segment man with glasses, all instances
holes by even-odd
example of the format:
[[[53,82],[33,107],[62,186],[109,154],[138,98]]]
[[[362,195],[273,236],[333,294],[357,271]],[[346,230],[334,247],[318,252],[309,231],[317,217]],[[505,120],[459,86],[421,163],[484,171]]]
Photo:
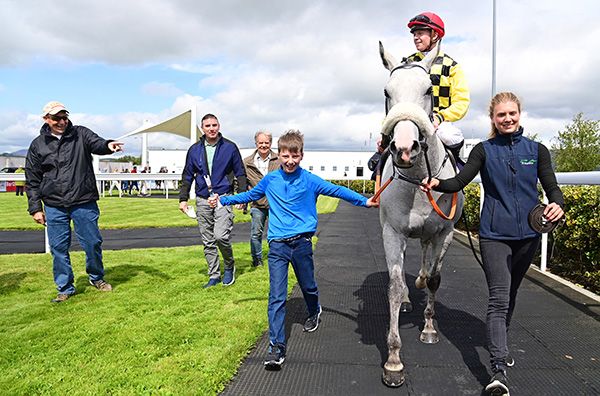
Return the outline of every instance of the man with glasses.
[[[423,59],[429,51],[434,51],[438,53],[430,70],[430,77],[432,84],[433,112],[433,122],[438,136],[444,145],[452,152],[459,163],[464,164],[459,156],[460,150],[464,143],[464,137],[459,129],[451,123],[461,120],[466,115],[470,102],[469,89],[461,66],[451,57],[443,52],[440,47],[441,41],[445,34],[445,26],[443,20],[433,12],[423,12],[410,20],[408,24],[417,52],[403,59],[403,63],[417,62]],[[389,146],[389,136],[385,135],[381,139],[384,147]]]
[[[73,222],[76,235],[86,255],[86,269],[90,284],[100,291],[112,291],[112,286],[104,280],[104,270],[102,258],[102,239],[98,226],[99,210],[96,202],[99,198],[94,172],[92,154],[105,155],[121,151],[123,143],[112,140],[105,140],[86,127],[73,125],[69,119],[69,111],[61,102],[52,101],[44,106],[42,116],[44,122],[39,135],[32,141],[27,154],[25,170],[28,201],[28,210],[34,221],[47,227],[48,238],[53,259],[53,274],[58,294],[51,302],[59,303],[65,301],[75,293],[74,278],[69,252],[71,241],[71,232],[70,223]]]

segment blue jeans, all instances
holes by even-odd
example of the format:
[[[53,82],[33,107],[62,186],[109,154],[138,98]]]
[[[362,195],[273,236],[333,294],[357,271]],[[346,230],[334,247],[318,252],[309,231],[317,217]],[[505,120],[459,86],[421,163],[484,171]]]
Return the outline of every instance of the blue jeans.
[[[285,323],[288,275],[288,264],[291,262],[304,298],[309,316],[316,314],[319,308],[318,290],[314,275],[314,268],[312,242],[310,237],[302,237],[296,240],[288,242],[271,240],[269,244],[268,262],[270,277],[270,288],[268,306],[269,336],[271,345],[279,344],[286,345],[285,332]]]
[[[251,251],[251,255],[253,259],[262,259],[262,239],[264,232],[265,223],[268,216],[269,210],[262,208],[251,208],[250,212],[252,220],[251,227],[251,235],[250,239]]]
[[[75,294],[74,277],[70,259],[69,250],[71,243],[71,231],[70,224],[73,220],[75,233],[86,255],[86,268],[90,281],[97,281],[104,278],[104,270],[102,262],[102,238],[99,231],[98,222],[100,212],[97,203],[94,201],[87,203],[70,207],[59,207],[45,206],[45,212],[50,249],[53,257],[53,270],[54,280],[59,294]]]
[[[505,369],[508,350],[507,333],[516,303],[517,291],[530,265],[539,244],[540,237],[519,240],[495,240],[480,238],[480,246],[483,266],[488,286],[488,307],[486,321],[487,344],[490,355],[490,361],[493,371],[496,366]]]

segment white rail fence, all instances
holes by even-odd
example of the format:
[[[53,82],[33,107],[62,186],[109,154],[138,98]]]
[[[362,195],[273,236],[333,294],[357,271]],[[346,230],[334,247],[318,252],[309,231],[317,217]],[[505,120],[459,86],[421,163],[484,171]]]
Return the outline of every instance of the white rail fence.
[[[97,173],[96,176],[99,193],[104,197],[107,191],[106,182],[110,182],[108,189],[111,195],[113,188],[117,188],[120,197],[124,194],[121,187],[123,181],[131,182],[134,181],[140,182],[139,189],[145,188],[149,195],[153,189],[161,189],[167,199],[169,198],[169,189],[177,189],[179,181],[181,180],[181,174],[169,173]],[[573,172],[557,173],[556,175],[559,185],[600,185],[600,172],[596,171],[594,172]],[[548,238],[548,234],[543,234],[541,244],[541,258],[540,269],[545,272],[547,268]],[[0,174],[0,182],[25,181],[25,174],[5,173],[7,174]],[[479,183],[481,192],[481,198],[480,207],[482,207],[483,201],[483,189],[479,175],[472,182]],[[363,193],[366,184],[366,180],[363,180]],[[49,252],[49,250],[46,236],[46,251]],[[353,179],[348,179],[349,184]],[[545,195],[544,202],[547,202]],[[160,188],[156,187],[160,184]]]

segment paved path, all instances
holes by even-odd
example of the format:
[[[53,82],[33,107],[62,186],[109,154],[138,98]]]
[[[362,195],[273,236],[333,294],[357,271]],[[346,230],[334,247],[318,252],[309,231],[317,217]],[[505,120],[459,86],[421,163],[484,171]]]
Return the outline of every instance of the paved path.
[[[387,389],[381,382],[382,365],[387,357],[386,334],[388,323],[387,291],[388,277],[382,245],[378,217],[374,211],[355,207],[341,201],[336,213],[321,222],[315,258],[316,271],[323,308],[322,323],[317,332],[308,334],[301,331],[305,316],[303,299],[296,287],[287,305],[288,356],[281,372],[267,372],[262,366],[268,342],[266,333],[243,363],[237,374],[222,395],[480,395],[488,379],[488,354],[485,348],[485,319],[487,292],[483,273],[466,246],[455,241],[447,253],[436,307],[437,327],[442,340],[436,345],[424,345],[418,339],[422,323],[425,293],[414,288],[419,252],[418,243],[411,243],[407,252],[407,276],[415,309],[411,314],[402,315],[400,321],[403,344],[401,355],[406,368],[406,383],[399,389]],[[511,395],[600,395],[600,308],[597,302],[571,292],[561,293],[561,286],[531,271],[521,287],[509,339],[509,346],[517,365],[509,370]]]
[[[197,227],[178,227],[176,228],[157,228],[135,229],[101,230],[103,238],[103,250],[115,250],[156,247],[191,246],[200,244],[200,236]],[[40,231],[0,231],[0,254],[21,253],[44,253],[44,230]],[[232,242],[248,241],[250,233],[250,223],[235,223],[232,235]],[[82,250],[74,234],[72,240],[72,250]]]

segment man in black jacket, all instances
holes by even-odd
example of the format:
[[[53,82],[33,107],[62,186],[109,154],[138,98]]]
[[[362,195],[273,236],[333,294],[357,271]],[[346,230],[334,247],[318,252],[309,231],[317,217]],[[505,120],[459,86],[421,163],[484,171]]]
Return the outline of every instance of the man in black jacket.
[[[63,302],[75,293],[74,277],[69,254],[71,239],[70,223],[72,219],[79,242],[86,254],[86,268],[90,284],[100,291],[112,291],[112,286],[104,280],[104,269],[102,261],[102,239],[98,226],[99,210],[96,202],[99,198],[93,166],[92,154],[105,155],[122,150],[122,143],[103,139],[86,127],[73,125],[69,119],[69,112],[61,102],[52,101],[44,106],[42,116],[45,122],[40,131],[40,135],[33,140],[28,150],[25,169],[28,200],[28,210],[35,222],[47,226],[48,239],[53,259],[53,273],[58,295],[52,302]]]

